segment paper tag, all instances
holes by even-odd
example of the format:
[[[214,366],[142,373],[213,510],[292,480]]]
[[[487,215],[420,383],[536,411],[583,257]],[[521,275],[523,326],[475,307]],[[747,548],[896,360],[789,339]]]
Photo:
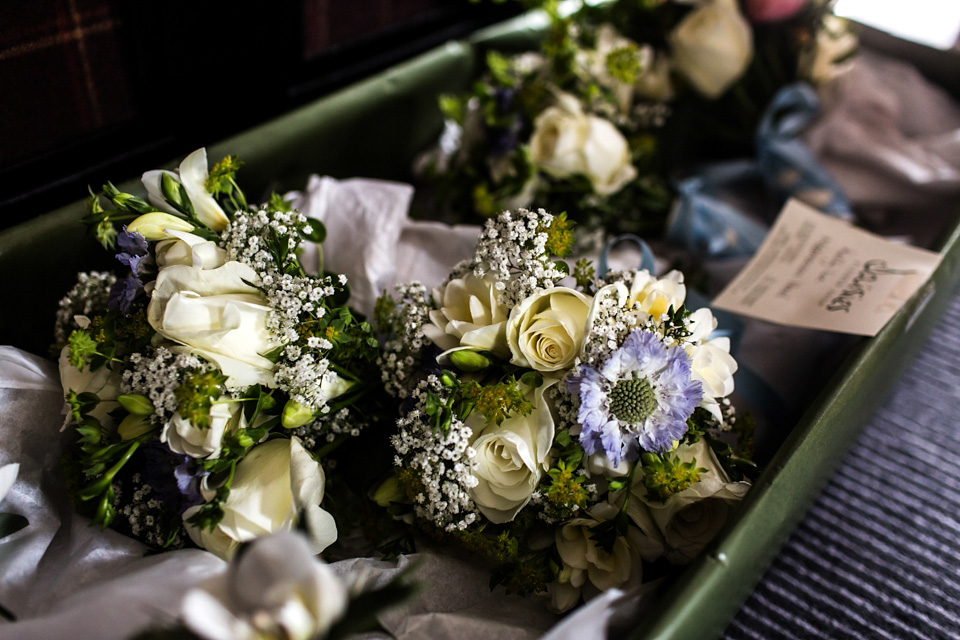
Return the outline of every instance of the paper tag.
[[[756,254],[737,276],[712,302],[714,307],[780,324],[869,336],[874,336],[928,279],[943,257],[937,253],[889,241],[823,214],[796,200],[790,200],[781,212],[767,238]]]

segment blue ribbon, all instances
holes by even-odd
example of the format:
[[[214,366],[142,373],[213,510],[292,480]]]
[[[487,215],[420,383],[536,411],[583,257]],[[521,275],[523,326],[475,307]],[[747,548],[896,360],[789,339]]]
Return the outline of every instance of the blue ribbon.
[[[766,235],[767,229],[723,198],[724,194],[742,192],[761,184],[775,196],[776,206],[764,217],[771,221],[787,198],[794,197],[807,201],[826,213],[845,219],[852,219],[850,206],[840,186],[820,164],[798,136],[817,115],[819,103],[814,91],[805,84],[792,84],[780,90],[767,108],[755,134],[756,159],[717,163],[702,167],[697,174],[677,184],[679,196],[667,230],[667,237],[696,253],[717,257],[749,256],[756,252]]]

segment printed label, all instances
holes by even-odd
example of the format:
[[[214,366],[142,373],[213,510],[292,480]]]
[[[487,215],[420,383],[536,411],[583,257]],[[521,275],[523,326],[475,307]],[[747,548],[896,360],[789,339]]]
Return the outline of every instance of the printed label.
[[[823,214],[796,200],[790,200],[782,211],[761,248],[737,276],[713,301],[714,307],[780,324],[869,336],[875,335],[927,280],[938,265],[942,256],[934,252],[889,241]]]

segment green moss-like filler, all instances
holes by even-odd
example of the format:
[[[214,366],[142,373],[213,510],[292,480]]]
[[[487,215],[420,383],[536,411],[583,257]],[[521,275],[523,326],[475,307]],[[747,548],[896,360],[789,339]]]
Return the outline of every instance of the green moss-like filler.
[[[573,223],[567,219],[566,213],[562,213],[554,217],[552,224],[546,229],[547,237],[547,241],[545,245],[546,251],[552,255],[559,257],[564,257],[571,253],[574,241],[573,233],[572,229]]]
[[[559,460],[556,465],[547,472],[551,482],[544,490],[543,494],[549,504],[547,506],[549,514],[553,517],[561,520],[571,518],[577,510],[585,508],[587,503],[588,494],[583,485],[585,477],[576,474],[577,465],[567,465],[564,460]]]
[[[462,385],[461,395],[464,401],[472,404],[473,410],[479,411],[488,422],[499,425],[507,418],[517,414],[522,415],[528,415],[533,409],[532,404],[526,399],[524,391],[520,388],[517,380],[512,376],[505,380],[494,384],[482,385],[474,381],[468,381]]]
[[[672,496],[686,489],[700,480],[701,474],[708,471],[703,468],[697,468],[695,459],[688,462],[682,462],[677,458],[668,454],[661,456],[645,452],[641,457],[642,462],[643,482],[646,488],[648,497],[657,501],[664,502]]]
[[[630,43],[622,47],[615,49],[608,54],[605,61],[607,70],[616,79],[624,83],[632,85],[643,71],[643,65],[641,59],[639,47],[635,43]]]
[[[201,429],[210,429],[210,410],[212,405],[222,394],[226,376],[215,370],[207,371],[197,371],[186,375],[183,382],[175,391],[175,396],[178,402],[178,411],[182,417]]]

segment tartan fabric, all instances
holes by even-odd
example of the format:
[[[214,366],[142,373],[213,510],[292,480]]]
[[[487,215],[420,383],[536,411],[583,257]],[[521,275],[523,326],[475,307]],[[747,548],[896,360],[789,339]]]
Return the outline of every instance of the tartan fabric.
[[[360,37],[372,36],[391,26],[410,22],[435,10],[450,4],[450,0],[303,0],[304,30],[304,54],[309,57],[341,44],[348,43]]]
[[[0,85],[3,89],[0,107],[0,167],[39,154],[86,134],[130,119],[134,114],[130,85],[121,38],[123,23],[109,0],[4,0],[0,6]]]

